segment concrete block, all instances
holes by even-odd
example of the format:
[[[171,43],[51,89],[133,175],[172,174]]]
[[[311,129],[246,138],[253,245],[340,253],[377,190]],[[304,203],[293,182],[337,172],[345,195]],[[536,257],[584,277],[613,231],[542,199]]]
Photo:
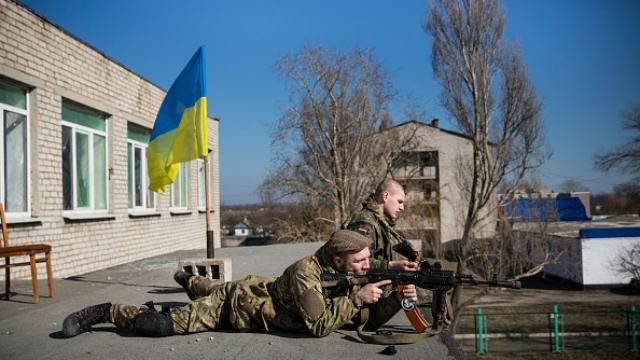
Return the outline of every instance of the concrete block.
[[[216,258],[214,259],[184,259],[179,261],[179,269],[183,270],[183,271],[206,277],[213,280],[232,281],[232,260],[227,258]]]

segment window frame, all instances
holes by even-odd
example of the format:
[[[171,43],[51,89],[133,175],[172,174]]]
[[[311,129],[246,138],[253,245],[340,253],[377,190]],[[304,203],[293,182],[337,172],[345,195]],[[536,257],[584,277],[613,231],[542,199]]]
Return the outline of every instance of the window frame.
[[[198,182],[197,181],[198,193],[197,205],[198,210],[206,211],[206,193],[204,187],[206,186],[205,181],[204,175],[204,171],[202,173],[202,183],[199,175],[201,174],[200,170],[201,168],[204,170],[205,163],[204,159],[200,158],[196,160],[197,164]],[[209,183],[209,197],[211,198],[211,187]],[[211,175],[211,168],[210,165],[208,170]],[[202,200],[205,203],[201,203]],[[209,161],[209,166],[211,163]],[[211,199],[210,203],[211,205]]]
[[[0,103],[0,201],[2,201],[5,207],[6,218],[9,220],[16,218],[26,218],[31,216],[31,153],[30,106],[30,87],[10,81],[1,81],[10,86],[18,87],[23,89],[25,93],[25,105],[26,109],[22,109],[5,103]],[[6,119],[5,114],[8,111],[25,116],[26,128],[26,177],[25,181],[26,191],[26,211],[18,212],[12,212],[6,209],[6,188],[5,139],[5,123]]]
[[[77,213],[108,213],[110,204],[109,199],[109,193],[110,189],[109,182],[109,172],[108,168],[109,160],[109,138],[108,115],[96,110],[80,104],[78,105],[89,109],[104,116],[103,120],[105,123],[105,130],[103,131],[68,121],[61,117],[61,126],[71,128],[71,137],[72,149],[71,153],[72,179],[73,194],[72,201],[72,209],[64,209],[63,203],[63,215]],[[78,207],[77,198],[78,198],[77,183],[77,155],[76,136],[78,132],[88,136],[89,152],[88,156],[89,160],[89,207]],[[105,152],[105,209],[95,209],[95,182],[93,174],[95,173],[95,166],[93,145],[94,143],[94,135],[104,136]],[[65,101],[62,101],[61,108],[63,107]],[[64,198],[64,182],[63,185],[63,196]]]
[[[134,183],[132,186],[133,193],[129,194],[129,183],[127,183],[127,201],[128,212],[148,211],[157,209],[157,197],[155,192],[152,192],[152,197],[153,207],[147,207],[147,196],[150,191],[148,188],[149,184],[149,179],[147,170],[147,160],[146,156],[148,148],[148,143],[145,143],[127,138],[127,168],[128,176],[127,181],[129,181],[129,175]],[[136,206],[135,201],[135,149],[137,148],[141,150],[141,169],[143,169],[142,184],[142,206]],[[129,154],[129,146],[131,146],[131,154]],[[132,207],[129,206],[129,201],[131,201]]]
[[[170,210],[187,210],[189,206],[189,174],[190,166],[191,162],[183,162],[178,164],[179,168],[178,173],[176,179],[170,186]],[[184,200],[184,206],[178,205],[176,207],[175,202],[176,187],[179,187],[177,192],[181,195],[183,190],[185,196]],[[183,182],[181,176],[184,172],[184,180]]]

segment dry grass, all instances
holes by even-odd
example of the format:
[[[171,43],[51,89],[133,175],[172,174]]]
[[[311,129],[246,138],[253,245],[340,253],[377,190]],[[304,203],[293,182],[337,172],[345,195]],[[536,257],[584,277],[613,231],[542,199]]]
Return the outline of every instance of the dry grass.
[[[479,356],[474,354],[468,354],[468,359],[471,360],[549,360],[617,360],[640,359],[640,353],[620,352],[595,352],[587,353],[583,352],[553,353],[542,353],[536,352],[534,353],[522,352],[516,353],[506,353],[498,355],[491,354]]]
[[[515,359],[527,360],[532,359],[585,359],[590,360],[603,359],[640,359],[640,354],[628,352],[628,339],[625,334],[627,327],[627,312],[631,305],[639,305],[632,302],[581,302],[559,304],[559,313],[564,323],[564,332],[575,333],[619,333],[614,336],[583,336],[561,337],[565,352],[559,353],[551,353],[550,337],[545,336],[533,338],[513,338],[505,339],[489,338],[489,355],[479,356],[474,354],[474,339],[459,340],[471,360],[477,358],[498,360]],[[552,310],[552,305],[528,305],[513,307],[503,306],[495,307],[485,306],[481,309],[486,316],[488,335],[499,333],[514,334],[549,333],[550,318],[549,314]],[[468,308],[463,313],[456,330],[456,334],[474,334],[474,314],[477,309]],[[635,328],[640,331],[640,324]]]
[[[583,303],[565,303],[558,306],[560,319],[564,321],[564,332],[611,332],[626,331],[627,321],[627,312],[631,306],[639,304],[631,302],[607,302]],[[544,305],[531,305],[515,307],[500,306],[500,307],[483,306],[482,311],[486,316],[488,333],[541,333],[548,332],[550,320],[553,305]],[[455,332],[459,334],[466,333],[474,333],[474,321],[477,308],[466,308],[462,313]],[[640,317],[638,327],[640,331]]]

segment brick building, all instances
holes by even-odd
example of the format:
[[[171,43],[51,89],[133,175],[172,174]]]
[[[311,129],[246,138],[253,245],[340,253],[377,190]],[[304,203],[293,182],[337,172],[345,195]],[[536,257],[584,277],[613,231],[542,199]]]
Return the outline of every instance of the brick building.
[[[53,247],[53,268],[56,278],[76,275],[143,258],[179,250],[206,247],[206,229],[204,209],[204,162],[199,160],[183,165],[178,179],[163,196],[147,192],[145,153],[149,134],[165,92],[158,87],[26,7],[11,0],[0,0],[0,171],[0,200],[5,204],[11,244],[46,243]],[[210,117],[208,124],[212,218],[215,247],[220,247],[218,139],[218,120]],[[12,278],[28,277],[29,267],[17,267],[12,272]],[[38,275],[44,277],[44,265]],[[185,64],[190,54],[185,54]]]

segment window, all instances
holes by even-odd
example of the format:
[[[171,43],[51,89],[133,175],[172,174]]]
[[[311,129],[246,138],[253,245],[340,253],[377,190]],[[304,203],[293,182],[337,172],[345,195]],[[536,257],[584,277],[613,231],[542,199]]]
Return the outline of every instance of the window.
[[[425,178],[434,179],[438,178],[438,152],[434,151],[428,152],[420,152],[418,156],[419,156],[419,162],[421,169],[421,176]]]
[[[393,164],[394,169],[394,173],[397,177],[404,178],[438,179],[438,153],[435,151],[423,151],[421,152],[411,152],[403,154],[396,159]]]
[[[29,175],[30,171],[29,152],[28,88],[7,82],[0,82],[0,198],[4,205],[8,216],[28,216],[30,212]]]
[[[64,210],[107,210],[107,143],[106,116],[99,112],[71,102],[63,101],[62,108],[62,141],[63,171],[63,202]]]
[[[204,159],[198,159],[198,208],[204,210],[207,206],[206,199],[206,195],[204,185]],[[211,179],[211,167],[209,167],[209,179]],[[209,186],[209,198],[211,198],[211,186]]]
[[[187,187],[188,183],[188,166],[190,163],[184,162],[179,164],[179,170],[175,182],[171,184],[170,191],[170,207],[175,208],[187,208],[187,203],[188,191]]]
[[[154,193],[148,189],[149,182],[146,159],[146,153],[150,134],[150,130],[134,124],[129,123],[127,129],[128,170],[128,209],[155,209],[156,198]]]

